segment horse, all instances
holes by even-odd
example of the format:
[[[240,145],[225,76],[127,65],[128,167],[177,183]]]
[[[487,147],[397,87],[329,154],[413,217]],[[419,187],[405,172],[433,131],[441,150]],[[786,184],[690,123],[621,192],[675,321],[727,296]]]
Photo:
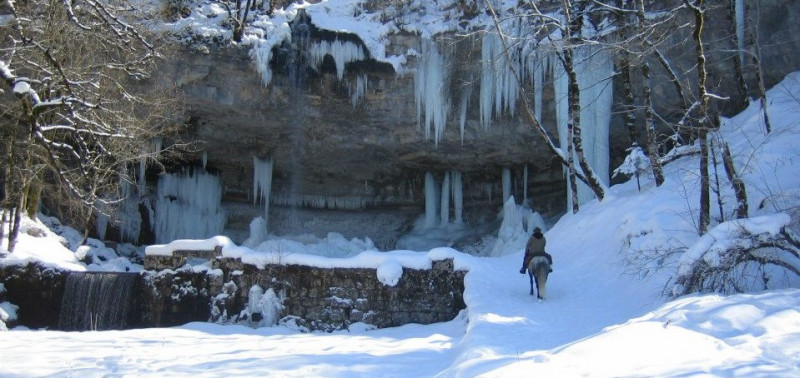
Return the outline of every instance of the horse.
[[[551,271],[548,259],[544,256],[534,256],[530,261],[527,268],[530,282],[530,295],[534,295],[534,278],[536,282],[537,294],[537,299],[542,300],[545,298],[546,288],[545,288],[549,272]]]

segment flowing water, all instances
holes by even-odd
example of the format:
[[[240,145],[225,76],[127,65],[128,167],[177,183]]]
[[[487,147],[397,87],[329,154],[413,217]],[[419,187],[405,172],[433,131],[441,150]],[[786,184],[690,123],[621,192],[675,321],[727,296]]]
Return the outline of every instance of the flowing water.
[[[129,316],[135,300],[134,292],[140,275],[133,273],[110,273],[74,272],[67,275],[59,319],[58,329],[68,331],[103,330],[127,328]]]

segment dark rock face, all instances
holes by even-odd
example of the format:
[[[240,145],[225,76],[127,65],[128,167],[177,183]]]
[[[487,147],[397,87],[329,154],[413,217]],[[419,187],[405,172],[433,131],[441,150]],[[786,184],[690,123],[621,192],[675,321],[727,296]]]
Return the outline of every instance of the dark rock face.
[[[184,108],[188,121],[187,138],[200,142],[207,155],[209,168],[222,175],[225,202],[244,204],[252,200],[253,157],[271,156],[274,162],[272,219],[288,219],[279,206],[316,209],[332,207],[333,199],[361,202],[357,210],[371,209],[397,217],[394,226],[384,232],[344,234],[381,240],[380,247],[391,248],[392,241],[423,211],[424,172],[431,171],[440,179],[447,170],[461,170],[464,176],[465,210],[473,219],[495,211],[501,206],[499,193],[502,167],[513,169],[513,193],[519,202],[523,196],[523,166],[529,166],[528,187],[533,209],[547,216],[557,216],[566,209],[566,189],[560,165],[521,114],[501,117],[488,129],[478,123],[480,43],[466,38],[453,38],[447,41],[453,52],[453,69],[449,87],[453,102],[442,140],[436,143],[418,126],[413,73],[416,64],[411,56],[408,72],[399,76],[384,64],[368,59],[347,64],[343,79],[338,80],[333,60],[329,56],[318,71],[295,62],[302,55],[290,46],[276,47],[272,64],[273,80],[264,87],[244,46],[217,48],[205,53],[183,48],[160,69],[164,80],[178,84],[184,95]],[[800,33],[800,25],[790,22],[799,11],[783,0],[762,1],[758,11],[762,57],[767,87],[774,84],[787,73],[800,67],[793,35]],[[722,8],[709,12],[705,38],[709,55],[711,91],[722,96],[734,94],[733,55],[725,37],[730,31],[730,22]],[[661,67],[653,61],[653,99],[657,112],[665,118],[680,118],[682,100],[677,98]],[[684,28],[662,47],[686,81],[696,81],[689,28]],[[618,113],[613,116],[610,145],[612,168],[619,164],[631,140]],[[402,54],[412,47],[419,51],[420,37],[411,34],[397,34],[386,51]],[[243,231],[250,219],[258,214],[258,208],[236,205],[228,225]],[[544,87],[543,123],[550,134],[555,135],[552,87]],[[458,97],[468,87],[473,87],[463,139],[459,133]],[[337,38],[359,43],[358,37],[313,29],[307,37],[314,40]],[[369,84],[363,99],[353,104],[350,97],[358,77],[366,77]],[[272,221],[275,233],[303,231],[301,226]],[[619,78],[614,78],[616,112],[623,107]],[[750,88],[756,96],[752,64],[745,67]],[[724,114],[732,114],[741,109],[721,103],[718,109]],[[747,17],[755,20],[756,9],[750,8]],[[328,205],[319,205],[319,198],[329,199]],[[310,230],[323,237],[326,230]]]
[[[59,318],[66,277],[66,272],[35,264],[29,264],[24,266],[13,265],[0,267],[0,282],[4,283],[6,290],[4,299],[19,307],[17,324],[33,328],[44,328],[57,329],[59,322]]]

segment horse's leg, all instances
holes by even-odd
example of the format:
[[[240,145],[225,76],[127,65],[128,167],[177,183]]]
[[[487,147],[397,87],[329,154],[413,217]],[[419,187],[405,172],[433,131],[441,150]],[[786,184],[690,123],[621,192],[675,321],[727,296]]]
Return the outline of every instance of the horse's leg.
[[[534,276],[532,272],[528,268],[528,272],[530,283],[530,291],[529,295],[533,295],[534,293]]]
[[[543,264],[537,267],[537,276],[536,274],[537,280],[537,299],[543,300],[545,296],[545,291],[549,268],[548,264]]]

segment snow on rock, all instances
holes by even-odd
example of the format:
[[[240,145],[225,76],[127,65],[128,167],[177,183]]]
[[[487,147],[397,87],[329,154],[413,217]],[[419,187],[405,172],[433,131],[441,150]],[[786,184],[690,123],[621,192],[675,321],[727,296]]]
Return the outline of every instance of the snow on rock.
[[[24,81],[19,81],[14,84],[13,90],[14,94],[19,95],[24,95],[30,92],[31,88],[28,82]]]
[[[378,267],[376,272],[378,280],[384,284],[388,286],[396,286],[402,276],[403,272],[403,268],[400,263],[393,259],[388,259],[381,263]]]
[[[213,250],[218,246],[223,248],[223,251],[227,251],[230,255],[229,257],[239,257],[236,252],[238,248],[227,236],[216,236],[211,238],[202,240],[188,239],[179,239],[166,244],[154,245],[147,246],[145,249],[145,254],[151,256],[171,256],[174,251],[179,250]]]
[[[86,267],[78,260],[73,252],[66,246],[71,244],[65,239],[60,237],[51,231],[42,221],[23,216],[21,220],[20,230],[15,250],[0,261],[0,265],[25,265],[32,262],[38,262],[47,267],[66,270],[86,271]],[[2,245],[1,251],[5,251],[7,239],[3,237],[0,241]]]

